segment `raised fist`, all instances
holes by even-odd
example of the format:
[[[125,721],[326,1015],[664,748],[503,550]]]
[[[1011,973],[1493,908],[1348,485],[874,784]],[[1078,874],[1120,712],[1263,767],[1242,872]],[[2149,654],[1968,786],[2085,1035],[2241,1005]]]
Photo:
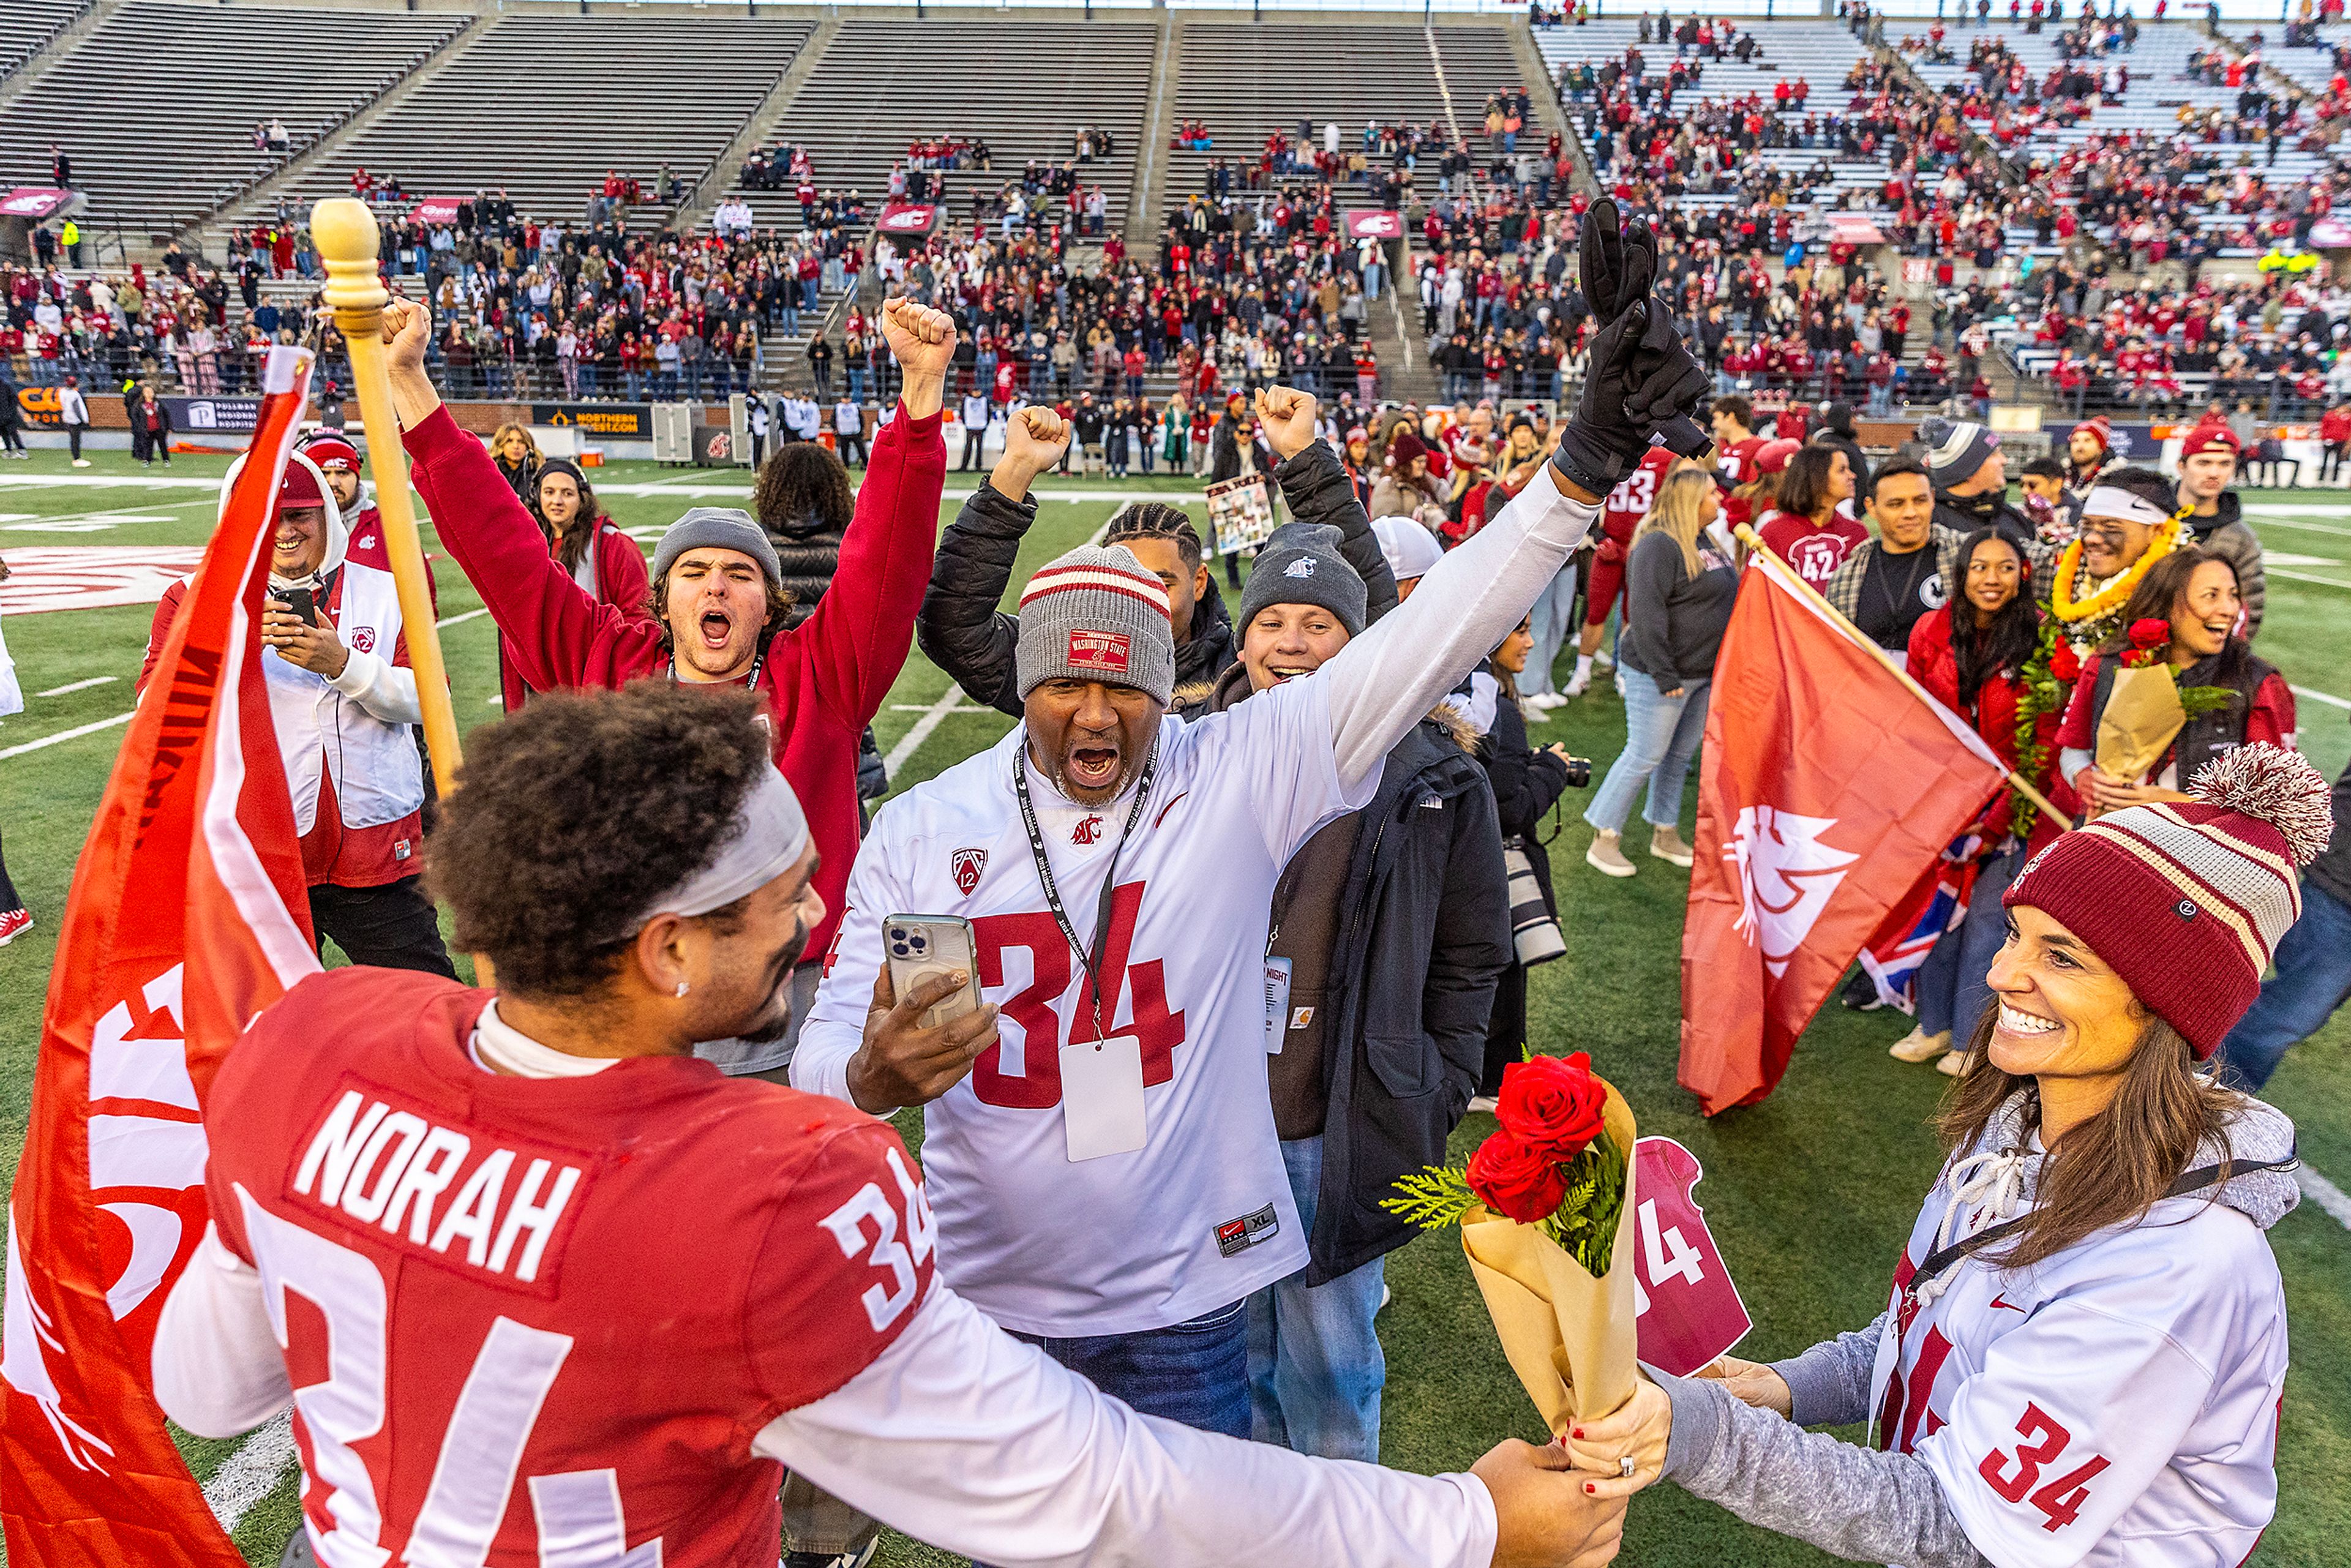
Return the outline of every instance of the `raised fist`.
[[[1259,390],[1255,395],[1254,406],[1263,436],[1278,458],[1285,461],[1312,444],[1317,437],[1318,401],[1313,395],[1284,385]]]
[[[1058,462],[1071,437],[1070,425],[1049,405],[1029,405],[1010,417],[1007,423],[1003,456],[1026,468],[1032,475],[1042,472]]]
[[[909,375],[944,376],[954,354],[957,336],[953,318],[946,311],[925,306],[902,295],[886,300],[881,311],[881,326],[889,348],[903,371]]]

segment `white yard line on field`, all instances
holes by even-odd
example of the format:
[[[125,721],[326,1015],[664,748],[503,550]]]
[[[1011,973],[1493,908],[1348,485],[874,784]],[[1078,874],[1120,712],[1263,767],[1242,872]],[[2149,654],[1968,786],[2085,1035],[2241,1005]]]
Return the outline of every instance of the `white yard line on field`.
[[[913,756],[947,717],[966,704],[965,694],[952,683],[943,696],[922,711],[922,716],[884,757],[885,771],[893,775]]]
[[[2305,1163],[2296,1170],[2296,1179],[2304,1195],[2334,1218],[2347,1229],[2351,1229],[2351,1197]]]
[[[444,618],[436,622],[436,628],[444,629],[468,622],[488,614],[486,606]]]
[[[115,682],[120,678],[114,675],[102,675],[74,682],[35,694],[41,697],[53,697]]]
[[[0,759],[10,758],[128,723],[134,716],[134,710],[107,718],[70,728],[36,740],[0,749]]]
[[[2286,579],[2297,581],[2342,589],[2351,589],[2351,581],[2318,576],[2275,566],[2270,566],[2265,569],[2267,576]]]
[[[253,1432],[225,1460],[202,1489],[207,1502],[225,1532],[233,1532],[245,1515],[273,1492],[294,1469],[298,1462],[297,1446],[290,1431],[290,1416],[284,1412]]]
[[[2291,685],[2290,689],[2296,696],[2315,701],[2327,706],[2351,711],[2351,701],[2327,693],[2298,685]]]

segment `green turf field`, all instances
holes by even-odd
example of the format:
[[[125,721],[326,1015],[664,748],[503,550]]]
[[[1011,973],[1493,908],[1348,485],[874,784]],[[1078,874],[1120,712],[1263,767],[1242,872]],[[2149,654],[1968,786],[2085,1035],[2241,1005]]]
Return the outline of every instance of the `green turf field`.
[[[1680,1138],[1708,1171],[1697,1192],[1758,1327],[1741,1350],[1758,1359],[1783,1355],[1869,1320],[1883,1303],[1893,1262],[1938,1160],[1924,1124],[1946,1080],[1885,1054],[1907,1020],[1830,1008],[1807,1035],[1782,1087],[1766,1103],[1707,1123],[1676,1083],[1678,946],[1687,873],[1644,857],[1635,879],[1610,882],[1581,863],[1587,839],[1573,794],[1552,851],[1570,955],[1534,976],[1531,1019],[1538,1050],[1586,1050],[1628,1097],[1645,1130]],[[22,1135],[44,991],[68,879],[122,731],[117,724],[45,746],[40,741],[127,714],[152,609],[141,606],[9,616],[5,630],[29,706],[0,727],[0,820],[9,867],[40,924],[0,954],[0,1175],[12,1177]],[[1430,1237],[1392,1258],[1393,1304],[1381,1318],[1390,1364],[1384,1459],[1413,1470],[1463,1468],[1502,1436],[1540,1437],[1539,1424],[1502,1358],[1457,1246]],[[2306,1568],[2345,1563],[2351,1527],[2351,1232],[2312,1203],[2272,1232],[2292,1304],[2294,1358],[2280,1462],[2282,1506],[2254,1563]],[[2250,511],[2273,557],[2262,650],[2300,688],[2304,747],[2331,778],[2351,750],[2351,492],[2251,492]],[[32,547],[200,545],[214,512],[211,488],[161,488],[120,453],[97,453],[93,470],[70,472],[60,451],[0,467],[0,558]],[[1654,1568],[1828,1563],[1663,1486],[1634,1502],[1623,1561]],[[876,726],[903,789],[1000,737],[1009,721],[950,700],[946,678],[915,654]],[[2316,1170],[2351,1186],[2351,1022],[2340,1018],[2278,1072],[2271,1095],[2301,1124],[2303,1152]],[[459,723],[467,727],[496,717],[493,629],[453,565],[436,565]],[[627,464],[598,475],[613,516],[648,538],[701,493],[747,492],[747,478]],[[1533,729],[1535,741],[1562,740],[1604,769],[1623,737],[1620,702],[1604,685]],[[1107,500],[1049,497],[1022,570],[1086,538],[1113,509]],[[244,1514],[235,1536],[252,1561],[272,1564],[296,1518],[291,1473]],[[237,1445],[191,1442],[191,1464],[208,1479]],[[182,459],[152,478],[218,477],[225,459]],[[946,1563],[947,1556],[893,1539],[883,1563]],[[1489,1125],[1473,1117],[1456,1141],[1460,1154]]]

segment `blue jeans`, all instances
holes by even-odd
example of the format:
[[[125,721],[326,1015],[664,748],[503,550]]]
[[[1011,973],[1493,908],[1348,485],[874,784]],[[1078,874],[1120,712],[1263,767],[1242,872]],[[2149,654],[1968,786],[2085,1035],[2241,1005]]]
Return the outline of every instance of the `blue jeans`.
[[[1377,1462],[1385,1357],[1374,1325],[1383,1293],[1384,1258],[1374,1260],[1323,1285],[1308,1288],[1303,1270],[1248,1298],[1248,1370],[1253,1438],[1315,1457]],[[1303,1230],[1311,1234],[1322,1173],[1323,1141],[1320,1135],[1281,1143],[1282,1155]]]
[[[1578,570],[1571,563],[1562,568],[1532,605],[1528,621],[1533,643],[1524,668],[1516,684],[1521,696],[1552,693],[1552,665],[1562,647],[1576,631],[1573,615]]]
[[[1645,782],[1648,785],[1644,817],[1653,826],[1677,826],[1687,778],[1701,747],[1711,677],[1687,680],[1679,697],[1666,697],[1651,676],[1622,665],[1628,735],[1625,746],[1612,766],[1583,815],[1588,824],[1600,831],[1621,832],[1636,790]]]
[[[1988,984],[1989,969],[2005,939],[2005,918],[2000,900],[2023,864],[2024,851],[2021,848],[2005,854],[1994,854],[1982,862],[1962,924],[1940,936],[1917,974],[1915,986],[1917,1028],[1928,1034],[1950,1031],[1955,1048],[1966,1045],[1992,996]]]
[[[2302,888],[2304,913],[2281,941],[2273,956],[2276,974],[2262,984],[2257,1000],[2224,1040],[2218,1054],[2229,1078],[2254,1092],[2260,1091],[2292,1045],[2315,1032],[2351,995],[2351,907],[2305,878]]]
[[[1245,1299],[1172,1326],[1130,1333],[1064,1338],[1014,1334],[1140,1412],[1205,1430],[1247,1439],[1250,1431],[1248,1372],[1248,1312]]]

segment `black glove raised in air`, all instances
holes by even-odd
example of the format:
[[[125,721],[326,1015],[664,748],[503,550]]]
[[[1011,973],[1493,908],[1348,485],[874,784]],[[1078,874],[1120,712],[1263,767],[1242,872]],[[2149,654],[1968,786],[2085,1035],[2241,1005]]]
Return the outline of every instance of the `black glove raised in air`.
[[[1613,199],[1596,201],[1583,217],[1579,244],[1580,281],[1599,328],[1592,341],[1576,412],[1562,434],[1553,459],[1562,476],[1591,494],[1604,496],[1649,448],[1653,433],[1679,455],[1693,456],[1708,449],[1708,438],[1691,416],[1710,379],[1681,342],[1662,303],[1648,297],[1657,265],[1655,238],[1645,220],[1624,225]]]

